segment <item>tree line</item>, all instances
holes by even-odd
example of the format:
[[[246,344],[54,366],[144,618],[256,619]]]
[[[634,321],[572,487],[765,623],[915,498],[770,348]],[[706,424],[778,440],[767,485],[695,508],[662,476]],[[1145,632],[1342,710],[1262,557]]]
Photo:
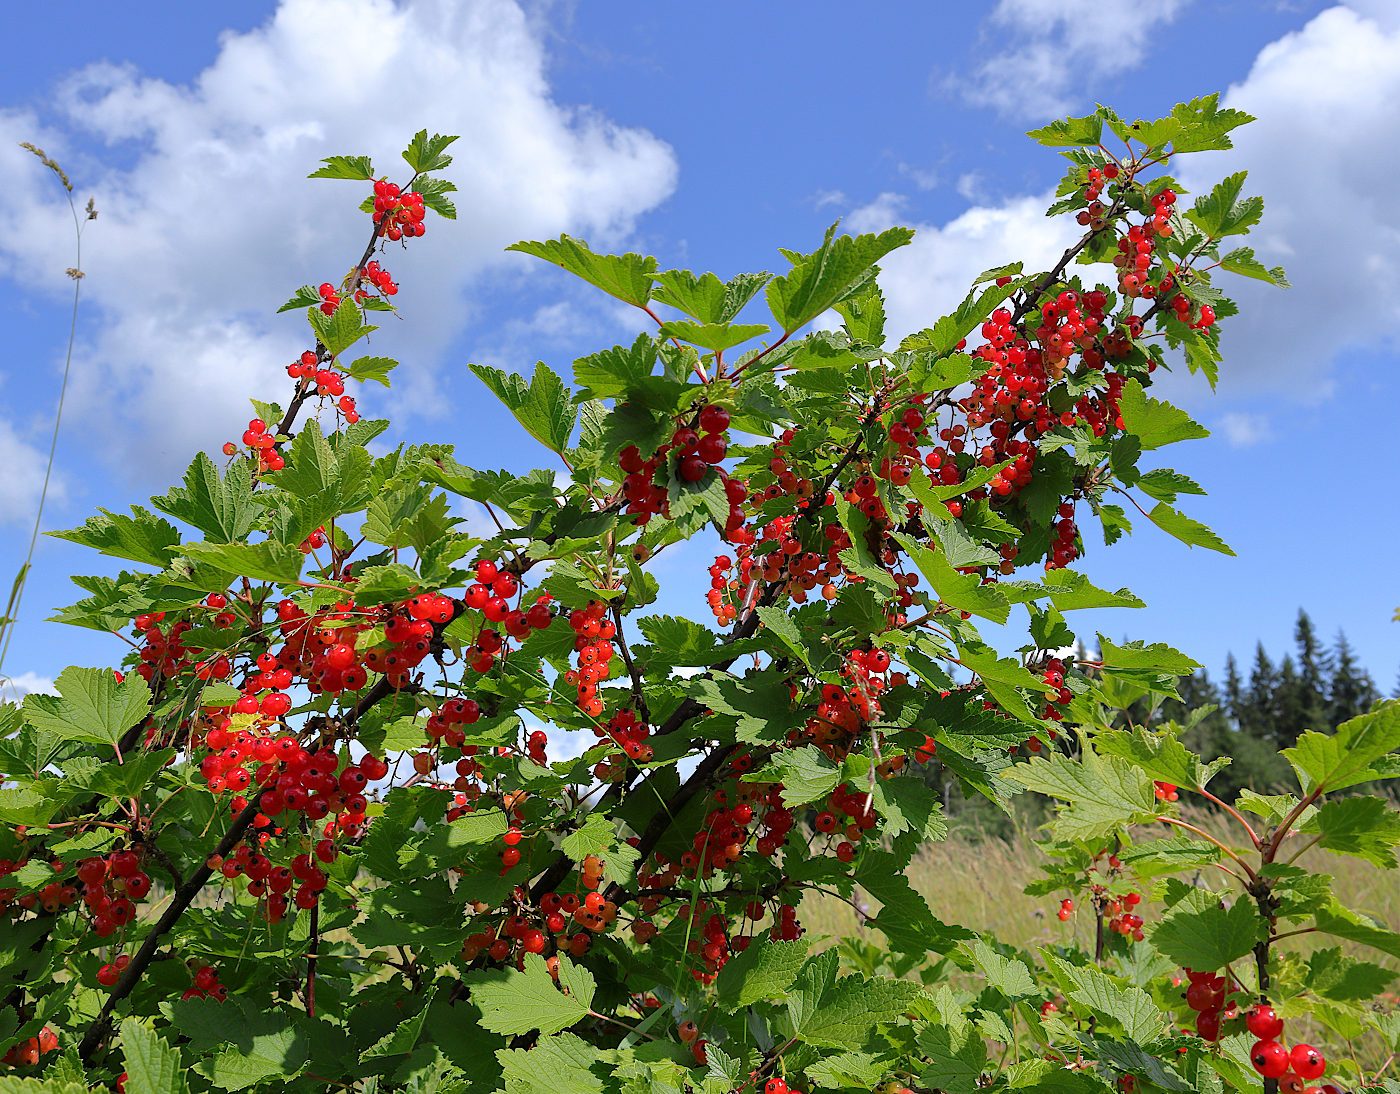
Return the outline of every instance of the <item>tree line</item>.
[[[1232,652],[1227,657],[1219,684],[1203,669],[1180,681],[1181,700],[1167,699],[1155,712],[1135,711],[1137,722],[1146,716],[1150,724],[1169,719],[1183,725],[1198,719],[1183,736],[1184,743],[1207,759],[1228,755],[1233,762],[1212,780],[1211,790],[1230,801],[1244,788],[1267,794],[1294,785],[1287,761],[1280,753],[1308,731],[1326,732],[1369,709],[1382,695],[1369,671],[1361,663],[1341,629],[1329,647],[1324,645],[1306,611],[1300,608],[1293,632],[1293,648],[1275,664],[1261,641],[1256,644],[1252,665],[1244,672]]]

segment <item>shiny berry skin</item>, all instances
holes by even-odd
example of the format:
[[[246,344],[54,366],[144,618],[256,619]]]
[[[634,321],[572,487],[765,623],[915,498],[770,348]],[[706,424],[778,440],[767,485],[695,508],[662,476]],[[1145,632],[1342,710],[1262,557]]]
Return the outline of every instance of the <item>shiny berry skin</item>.
[[[701,410],[698,420],[698,425],[701,432],[706,433],[720,433],[727,429],[730,423],[730,413],[722,407],[712,404],[706,406]]]
[[[685,482],[696,482],[703,478],[710,466],[700,455],[687,455],[679,464],[679,475]]]
[[[1300,1043],[1293,1046],[1289,1054],[1289,1061],[1294,1071],[1304,1080],[1310,1080],[1320,1077],[1326,1069],[1326,1060],[1315,1048],[1310,1045]]]
[[[1250,1050],[1251,1063],[1256,1071],[1265,1078],[1280,1078],[1289,1070],[1290,1062],[1289,1052],[1275,1040],[1260,1040]]]
[[[1272,1006],[1262,1004],[1252,1007],[1246,1016],[1246,1026],[1252,1034],[1261,1040],[1273,1040],[1278,1038],[1282,1033],[1284,1026],[1283,1021],[1278,1018]]]

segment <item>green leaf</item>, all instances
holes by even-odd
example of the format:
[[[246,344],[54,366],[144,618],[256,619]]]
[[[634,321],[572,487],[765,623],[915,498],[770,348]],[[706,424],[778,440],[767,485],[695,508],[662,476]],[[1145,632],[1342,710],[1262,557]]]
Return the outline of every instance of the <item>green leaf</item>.
[[[345,369],[345,373],[349,378],[362,382],[375,381],[388,388],[390,384],[388,378],[389,372],[398,365],[398,361],[392,358],[375,356],[365,356],[357,359]]]
[[[253,502],[249,460],[237,460],[223,478],[208,455],[202,452],[197,455],[184,476],[184,486],[172,488],[166,495],[151,498],[153,505],[161,511],[198,529],[212,542],[234,542],[244,539],[252,529],[258,513],[258,506]]]
[[[1305,793],[1320,787],[1332,792],[1378,777],[1371,764],[1400,747],[1400,701],[1391,700],[1382,704],[1375,710],[1345,722],[1330,736],[1311,731],[1302,735],[1294,747],[1283,752],[1297,772]]]
[[[278,315],[285,312],[319,305],[322,300],[316,288],[308,284],[300,287],[292,297],[277,310]]]
[[[809,1044],[837,1048],[860,1048],[878,1023],[898,1020],[922,991],[921,985],[912,981],[883,978],[868,979],[853,975],[840,979],[822,996],[820,1005],[796,1031]]]
[[[989,693],[1006,713],[1025,723],[1039,725],[1038,721],[1018,689],[1025,688],[1043,694],[1045,690],[1044,680],[1032,674],[1017,659],[999,657],[994,649],[978,639],[963,637],[958,643],[959,656],[964,666],[976,673]]]
[[[1222,539],[1207,526],[1185,515],[1163,502],[1159,502],[1148,514],[1153,523],[1174,537],[1190,546],[1201,546],[1233,557],[1235,553]]]
[[[1046,571],[1041,581],[1052,604],[1061,611],[1095,608],[1117,607],[1144,608],[1146,603],[1125,588],[1110,593],[1095,586],[1082,574],[1074,570],[1065,568]]]
[[[1227,909],[1216,906],[1199,909],[1172,910],[1151,928],[1151,940],[1160,952],[1181,966],[1197,969],[1218,969],[1250,953],[1261,934],[1264,924],[1253,904],[1245,899],[1238,899]]]
[[[416,1045],[437,991],[431,991],[421,1009],[415,1015],[402,1021],[378,1041],[360,1053],[359,1059],[362,1063],[368,1060],[390,1056],[410,1053]]]
[[[367,156],[331,156],[320,161],[325,165],[310,174],[307,178],[321,178],[372,181],[374,177],[371,158]]]
[[[631,253],[620,256],[595,254],[585,241],[565,234],[554,240],[534,242],[524,241],[508,246],[506,250],[523,252],[556,264],[606,292],[634,306],[643,307],[649,298],[656,264],[655,258]]]
[[[1210,193],[1199,198],[1185,214],[1186,218],[1213,240],[1231,235],[1248,233],[1249,228],[1261,220],[1264,206],[1260,197],[1240,198],[1247,174],[1244,170],[1229,176],[1217,184]]]
[[[598,1049],[573,1034],[564,1033],[555,1036],[543,1037],[530,1049],[498,1050],[496,1055],[502,1067],[505,1094],[602,1094],[607,1089],[614,1089],[605,1080],[612,1080],[614,1069],[607,1066]],[[663,1087],[656,1094],[666,1094],[675,1087]]]
[[[1076,966],[1049,952],[1045,952],[1046,965],[1066,987],[1065,998],[1086,1008],[1096,1015],[1117,1022],[1131,1040],[1147,1043],[1157,1039],[1164,1031],[1163,1017],[1149,995],[1135,986],[1121,987],[1094,965]]]
[[[391,563],[384,565],[367,567],[359,572],[354,594],[357,602],[364,604],[386,603],[404,599],[423,584],[423,580],[413,569],[402,563]]]
[[[958,343],[984,322],[992,312],[1016,290],[1018,284],[1014,281],[1005,286],[991,286],[978,295],[974,289],[952,314],[939,319],[934,326],[907,336],[900,343],[900,349],[914,351],[927,350],[940,357],[952,352]]]
[[[1059,839],[1099,839],[1131,824],[1144,822],[1155,814],[1156,801],[1151,778],[1137,767],[1116,757],[1101,757],[1089,749],[1078,762],[1058,752],[1037,756],[1007,772],[1007,777],[1033,790],[1065,802],[1056,815],[1054,826]]]
[[[264,541],[256,544],[217,543],[209,542],[186,544],[184,550],[187,557],[235,576],[244,576],[255,581],[265,581],[285,585],[292,585],[298,580],[306,558],[297,547],[272,541]]]
[[[61,740],[106,745],[115,744],[126,732],[145,718],[151,706],[151,689],[137,673],[132,672],[119,684],[110,669],[69,667],[55,681],[56,696],[31,692],[23,698],[24,718],[39,731],[51,733]]]
[[[772,328],[763,324],[702,324],[689,321],[674,320],[664,323],[658,333],[667,338],[675,338],[712,351],[726,350],[767,332]]]
[[[538,1030],[545,1035],[559,1032],[581,1020],[588,1014],[592,1001],[591,990],[582,995],[568,995],[555,986],[542,957],[536,954],[526,954],[523,972],[512,968],[476,971],[465,976],[473,1003],[482,1011],[481,1026],[493,1032],[511,1036]],[[582,977],[575,980],[581,986],[587,986]],[[565,982],[561,967],[560,981]]]
[[[459,137],[434,134],[430,139],[425,128],[419,131],[402,154],[403,158],[414,172],[418,174],[441,170],[450,165],[453,157],[444,154],[446,148],[456,141]]]
[[[573,373],[575,382],[596,398],[619,396],[632,392],[653,390],[653,382],[672,383],[651,376],[658,357],[657,341],[646,334],[640,334],[631,346],[618,345],[578,359],[574,362]],[[667,398],[658,390],[663,402]]]
[[[729,324],[770,278],[768,273],[740,274],[724,283],[713,273],[706,273],[698,277],[689,270],[671,270],[655,274],[656,285],[653,295],[657,301],[676,308],[704,324]]]
[[[1202,495],[1206,492],[1189,477],[1169,469],[1157,469],[1142,474],[1134,485],[1157,500],[1169,503],[1174,503],[1179,493]]]
[[[1173,140],[1174,152],[1179,153],[1231,149],[1233,145],[1227,134],[1236,127],[1254,120],[1254,117],[1240,110],[1230,109],[1221,110],[1218,106],[1218,94],[1211,94],[1174,107],[1170,116],[1181,125]]]
[[[793,984],[805,961],[810,944],[809,938],[792,941],[765,942],[753,945],[731,958],[720,972],[715,985],[719,1001],[731,1011],[763,1001],[782,998]]]
[[[1095,747],[1100,753],[1117,756],[1132,763],[1155,780],[1193,789],[1203,788],[1206,779],[1218,769],[1215,764],[1206,767],[1178,740],[1170,735],[1154,733],[1143,727],[1135,727],[1131,732],[1120,730],[1101,732],[1095,737]]]
[[[575,422],[575,410],[562,379],[541,361],[536,367],[533,379],[528,382],[520,375],[506,373],[493,367],[474,364],[468,366],[506,405],[529,433],[551,450],[559,453],[566,447]]]
[[[1330,907],[1320,909],[1316,914],[1316,927],[1321,932],[1374,948],[1395,958],[1400,958],[1400,934],[1377,925],[1370,919],[1343,907],[1334,900]]]
[[[1152,450],[1177,441],[1209,437],[1210,432],[1195,422],[1183,411],[1169,403],[1147,396],[1140,382],[1134,378],[1124,385],[1119,406],[1126,430],[1137,436],[1144,450]]]
[[[705,626],[683,617],[669,616],[646,616],[637,621],[637,628],[654,648],[654,655],[660,663],[670,666],[692,666],[709,664],[716,649],[716,635]]]
[[[794,264],[788,273],[772,279],[765,290],[765,297],[775,319],[789,335],[808,323],[866,281],[874,264],[891,251],[910,242],[914,234],[909,228],[892,228],[878,235],[835,236],[837,225],[833,224],[827,231],[822,246],[811,255],[787,255]]]
[[[1101,142],[1103,120],[1099,112],[1080,118],[1059,119],[1041,128],[1029,131],[1026,136],[1047,147],[1095,146]]]
[[[924,897],[913,888],[907,875],[907,858],[902,860],[890,851],[866,849],[861,856],[855,881],[881,905],[879,913],[867,922],[885,934],[891,949],[901,954],[916,955],[922,960],[929,952],[948,953],[959,942],[976,938],[975,933],[965,928],[945,924],[933,915]]]
[[[985,977],[988,985],[1010,1000],[1015,1000],[1036,994],[1037,988],[1029,968],[1022,962],[1014,958],[1006,957],[992,950],[985,941],[980,939],[969,949],[974,961]]]
[[[977,1029],[959,1014],[946,1022],[931,1022],[918,1031],[917,1045],[929,1062],[919,1076],[919,1082],[922,1086],[952,1094],[973,1094],[982,1087],[981,1079],[987,1064],[987,1047]]]
[[[779,752],[760,770],[743,776],[744,782],[781,783],[783,804],[789,808],[810,802],[829,795],[839,781],[840,771],[833,761],[813,745],[806,745],[801,748]]]
[[[1325,801],[1307,822],[1299,826],[1299,833],[1321,835],[1319,846],[1335,852],[1361,857],[1384,869],[1396,867],[1395,846],[1400,843],[1400,812],[1389,802],[1376,796],[1356,796]]]
[[[56,538],[94,548],[104,554],[154,566],[163,570],[176,555],[181,535],[173,525],[140,506],[134,506],[130,517],[99,509],[99,515],[91,517],[80,528],[45,533]]]
[[[1097,637],[1103,665],[1107,668],[1183,676],[1203,667],[1199,663],[1162,642],[1147,645],[1139,641],[1129,642],[1119,647],[1100,633]]]
[[[1220,268],[1225,271],[1260,280],[1284,288],[1292,287],[1282,266],[1267,268],[1255,258],[1253,248],[1238,248],[1225,255],[1220,261]]]
[[[445,219],[454,220],[457,215],[455,204],[444,195],[456,191],[457,187],[452,183],[446,180],[421,175],[414,184],[414,189],[422,196],[424,206]]]
[[[993,584],[984,585],[976,574],[961,574],[949,563],[943,552],[930,550],[903,533],[896,533],[896,538],[905,548],[921,573],[927,578],[940,599],[949,606],[1004,624],[1009,617],[1010,602],[1005,593]]]
[[[942,803],[934,789],[915,779],[900,778],[876,781],[872,793],[872,803],[877,814],[885,820],[884,834],[894,836],[907,831],[917,832],[921,841],[928,842],[945,839],[948,834],[948,824],[943,814]]]
[[[127,1018],[121,1024],[120,1030],[124,1061],[127,1074],[126,1091],[130,1094],[179,1094],[186,1089],[186,1073],[178,1049],[171,1046],[135,1018]]]
[[[377,326],[364,324],[361,309],[352,296],[347,294],[329,317],[318,307],[310,307],[307,312],[310,324],[320,343],[335,357],[361,338],[378,329]]]
[[[795,620],[784,609],[773,606],[761,606],[756,610],[765,628],[779,638],[784,646],[806,666],[812,666],[812,656],[804,641],[802,634]]]

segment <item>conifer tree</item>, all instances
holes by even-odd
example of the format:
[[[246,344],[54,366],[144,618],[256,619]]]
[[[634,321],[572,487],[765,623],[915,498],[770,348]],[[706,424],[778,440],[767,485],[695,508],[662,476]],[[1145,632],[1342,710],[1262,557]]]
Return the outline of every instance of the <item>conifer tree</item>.
[[[1343,631],[1339,630],[1333,649],[1334,668],[1330,682],[1329,713],[1332,725],[1337,725],[1368,710],[1380,694],[1368,672],[1358,662]]]

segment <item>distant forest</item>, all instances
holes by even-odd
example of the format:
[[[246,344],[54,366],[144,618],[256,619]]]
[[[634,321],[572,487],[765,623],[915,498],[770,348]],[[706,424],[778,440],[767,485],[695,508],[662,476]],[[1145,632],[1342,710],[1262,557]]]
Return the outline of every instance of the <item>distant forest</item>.
[[[1382,694],[1369,671],[1359,661],[1342,631],[1324,648],[1308,614],[1300,609],[1293,633],[1294,648],[1275,665],[1261,641],[1256,645],[1252,665],[1243,673],[1233,654],[1227,655],[1222,680],[1217,684],[1204,669],[1180,681],[1181,702],[1166,700],[1151,720],[1167,719],[1184,724],[1195,710],[1211,705],[1217,707],[1182,737],[1184,743],[1207,760],[1228,755],[1233,761],[1210,782],[1212,792],[1229,801],[1244,787],[1263,794],[1291,788],[1296,784],[1286,760],[1278,752],[1293,745],[1300,735],[1310,730],[1326,731],[1366,711]]]
[[[1156,725],[1169,721],[1192,726],[1180,738],[1206,761],[1225,756],[1232,762],[1212,778],[1209,789],[1224,801],[1233,802],[1243,788],[1263,795],[1294,791],[1297,782],[1286,759],[1279,753],[1309,730],[1326,731],[1366,711],[1382,696],[1370,672],[1361,664],[1342,631],[1325,647],[1307,613],[1300,609],[1293,633],[1293,649],[1275,664],[1262,642],[1256,644],[1252,665],[1244,672],[1233,654],[1228,655],[1219,684],[1203,669],[1179,681],[1180,700],[1166,699],[1154,710],[1142,699],[1127,710],[1127,720],[1136,725]],[[1046,802],[1033,794],[1018,796],[1013,817],[1008,817],[979,796],[963,797],[955,779],[935,761],[917,769],[928,784],[939,789],[947,812],[960,826],[991,835],[1008,835],[1018,824],[1038,824],[1044,818]],[[1350,792],[1375,792],[1375,788],[1363,784]]]

